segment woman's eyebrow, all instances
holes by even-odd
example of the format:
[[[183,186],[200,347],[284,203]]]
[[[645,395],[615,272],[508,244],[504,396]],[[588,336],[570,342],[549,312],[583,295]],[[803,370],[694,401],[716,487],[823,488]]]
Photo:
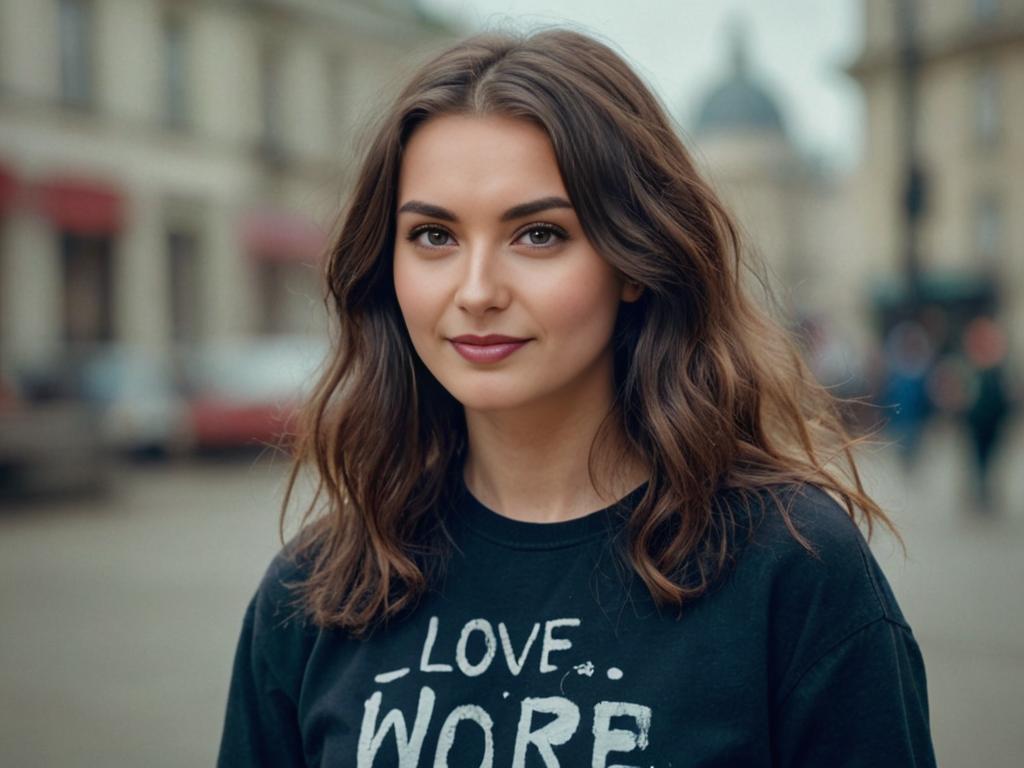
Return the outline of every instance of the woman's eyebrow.
[[[526,217],[549,209],[560,208],[573,209],[572,204],[566,199],[556,196],[550,196],[513,206],[502,214],[500,220],[504,222]],[[441,220],[457,223],[458,219],[454,213],[440,206],[416,200],[410,200],[402,205],[398,210],[399,214],[407,212],[416,213]]]

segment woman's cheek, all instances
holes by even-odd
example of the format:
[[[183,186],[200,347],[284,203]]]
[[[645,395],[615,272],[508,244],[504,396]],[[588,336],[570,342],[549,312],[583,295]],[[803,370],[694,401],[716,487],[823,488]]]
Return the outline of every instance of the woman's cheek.
[[[603,336],[614,324],[614,314],[617,304],[615,296],[604,286],[592,280],[578,277],[574,280],[567,280],[560,291],[552,294],[545,303],[549,309],[547,313],[548,327],[571,331],[575,334],[586,333]]]
[[[410,264],[401,259],[396,259],[394,267],[394,274],[395,290],[401,312],[411,335],[415,336],[422,325],[425,311],[426,297],[421,276],[417,276],[417,270]]]

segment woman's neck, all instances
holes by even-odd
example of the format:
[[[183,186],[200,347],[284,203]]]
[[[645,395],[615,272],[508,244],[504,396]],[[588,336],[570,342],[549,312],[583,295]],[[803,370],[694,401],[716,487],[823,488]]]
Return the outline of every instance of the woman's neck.
[[[591,409],[567,410],[563,408],[557,413],[534,412],[528,419],[521,414],[466,413],[469,449],[463,471],[467,488],[484,505],[505,516],[529,522],[557,522],[579,517],[612,504],[649,479],[649,470],[635,453],[626,449],[627,441],[618,421],[595,453],[595,477],[598,487],[591,483],[587,465],[590,449],[604,415]]]

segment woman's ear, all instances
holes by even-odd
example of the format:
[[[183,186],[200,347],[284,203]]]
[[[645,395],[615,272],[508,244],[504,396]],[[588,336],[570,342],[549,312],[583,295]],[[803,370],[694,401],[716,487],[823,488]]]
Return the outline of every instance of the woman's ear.
[[[643,288],[639,283],[631,281],[624,281],[621,294],[621,300],[630,303],[634,302],[639,299],[640,295],[642,294]]]

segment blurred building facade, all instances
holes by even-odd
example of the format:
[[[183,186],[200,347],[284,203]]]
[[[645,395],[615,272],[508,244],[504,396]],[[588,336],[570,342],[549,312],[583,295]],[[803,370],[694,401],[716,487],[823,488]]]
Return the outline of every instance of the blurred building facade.
[[[1024,378],[1024,217],[1015,214],[1024,208],[1024,0],[862,0],[864,47],[847,70],[861,88],[864,99],[864,140],[859,164],[852,173],[838,174],[802,152],[792,139],[782,105],[759,77],[741,27],[732,28],[730,63],[722,79],[710,88],[685,124],[699,160],[741,226],[749,247],[764,259],[772,286],[790,319],[809,318],[823,322],[854,358],[868,358],[900,315],[909,275],[907,206],[908,105],[916,105],[915,151],[923,180],[920,209],[913,237],[922,302],[931,307],[929,326],[937,346],[953,343],[973,316],[990,313],[1008,330],[1012,348],[1009,356],[1016,378]],[[916,97],[908,99],[904,78],[907,34],[914,43]]]
[[[805,265],[805,245],[803,241],[799,199],[810,179],[804,162],[789,137],[781,108],[767,87],[759,81],[755,73],[744,28],[735,26],[730,30],[728,71],[705,94],[697,108],[692,130],[701,157],[716,186],[748,235],[748,245],[759,251],[780,280],[799,273]]]
[[[109,343],[139,344],[157,350],[195,342],[264,333],[318,332],[322,329],[318,261],[350,178],[357,128],[415,59],[450,38],[452,31],[424,16],[409,0],[0,0],[0,366],[40,366],[78,350]]]
[[[1015,364],[1024,360],[1024,230],[1024,110],[1024,0],[967,0],[896,3],[886,0],[863,0],[864,48],[848,70],[863,89],[866,121],[862,163],[854,179],[856,209],[862,218],[863,249],[860,255],[870,280],[860,288],[876,295],[901,284],[905,258],[904,190],[907,158],[906,141],[908,100],[903,80],[907,35],[913,43],[916,114],[916,148],[925,185],[917,246],[922,280],[937,300],[973,300],[981,311],[993,312],[1009,330]]]
[[[684,122],[699,161],[741,227],[747,250],[752,251],[767,269],[766,277],[789,320],[811,317],[827,317],[833,328],[843,328],[851,345],[866,344],[860,297],[849,290],[851,274],[859,270],[857,218],[849,203],[848,180],[827,168],[819,159],[804,153],[794,140],[782,104],[760,78],[745,27],[736,24],[730,29],[726,72],[698,101],[691,120]]]

